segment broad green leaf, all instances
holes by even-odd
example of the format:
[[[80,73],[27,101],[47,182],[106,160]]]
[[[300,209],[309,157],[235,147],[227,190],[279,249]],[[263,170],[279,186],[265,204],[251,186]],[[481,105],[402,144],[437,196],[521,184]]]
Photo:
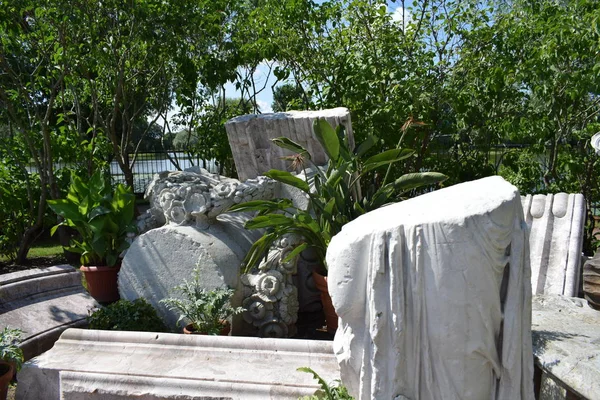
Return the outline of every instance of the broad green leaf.
[[[368,138],[359,145],[355,152],[358,157],[362,157],[365,154],[377,143],[379,139],[375,136],[371,134]]]
[[[91,221],[95,219],[97,217],[102,215],[107,214],[111,212],[111,210],[107,208],[102,206],[98,206],[91,210],[91,212],[89,214],[89,221]]]
[[[296,247],[291,251],[283,258],[282,263],[286,263],[290,261],[295,257],[297,256],[303,251],[308,248],[308,244],[306,243],[302,243]]]
[[[304,180],[297,177],[286,171],[276,170],[273,169],[265,173],[265,176],[286,184],[293,186],[309,194],[310,190],[308,183]]]
[[[434,172],[424,172],[420,173],[414,173],[406,174],[395,180],[393,184],[396,190],[403,192],[422,186],[439,183],[442,182],[448,178],[446,175],[440,173]]]
[[[324,150],[329,157],[331,159],[335,162],[339,159],[340,145],[339,140],[335,131],[332,127],[326,120],[321,118],[316,118],[313,123],[313,130],[318,140],[322,145]]]
[[[48,204],[51,209],[57,214],[68,220],[77,221],[84,221],[85,219],[83,215],[79,211],[79,207],[75,204],[67,200],[63,199],[59,199],[57,200],[48,200]]]
[[[297,143],[285,137],[280,137],[272,139],[273,143],[280,147],[302,155],[307,158],[311,160],[311,157],[307,150]]]
[[[229,208],[228,212],[239,212],[260,211],[267,210],[269,211],[282,210],[293,207],[292,201],[288,199],[281,199],[277,201],[261,200],[256,200],[237,204]]]
[[[280,214],[268,214],[270,215],[258,216],[250,220],[245,223],[245,228],[249,229],[253,229],[273,227],[284,225],[293,225],[293,220],[290,218]]]
[[[409,149],[391,149],[371,157],[365,161],[364,166],[363,173],[372,170],[381,166],[396,162],[409,157],[414,154],[414,151]]]
[[[338,169],[334,170],[332,174],[328,177],[326,184],[326,186],[334,187],[338,185],[339,180],[343,178],[346,173],[346,172],[348,165],[347,163],[341,163],[340,167]]]

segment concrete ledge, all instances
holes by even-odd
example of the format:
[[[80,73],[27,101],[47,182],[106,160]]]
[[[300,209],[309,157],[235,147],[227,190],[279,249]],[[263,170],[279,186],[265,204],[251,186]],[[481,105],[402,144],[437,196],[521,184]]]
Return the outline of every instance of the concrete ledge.
[[[122,332],[70,329],[65,331],[52,349],[28,362],[20,373],[16,399],[30,400],[43,398],[49,400],[103,399],[120,400],[132,396],[147,399],[293,399],[314,393],[319,387],[311,375],[296,371],[298,367],[306,366],[314,369],[328,382],[340,377],[331,342],[306,340],[208,336],[139,332]]]
[[[596,311],[589,307],[584,299],[547,295],[549,296],[534,296],[532,307],[532,322],[533,350],[536,364],[542,371],[542,395],[546,392],[555,394],[540,397],[540,399],[575,399],[581,397],[591,400],[600,400],[600,312]],[[564,393],[563,397],[558,397],[557,393]]]

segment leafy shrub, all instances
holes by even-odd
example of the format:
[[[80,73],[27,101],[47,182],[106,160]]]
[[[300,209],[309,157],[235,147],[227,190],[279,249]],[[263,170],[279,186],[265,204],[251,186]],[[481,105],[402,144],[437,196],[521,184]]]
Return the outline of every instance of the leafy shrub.
[[[103,308],[95,310],[88,316],[88,320],[90,329],[130,331],[168,332],[168,330],[162,321],[158,316],[155,309],[144,299],[140,298],[133,301],[120,300]]]
[[[7,326],[0,333],[0,360],[2,360],[10,363],[14,363],[16,371],[20,371],[24,359],[23,352],[18,346],[22,332],[20,329],[11,328]]]

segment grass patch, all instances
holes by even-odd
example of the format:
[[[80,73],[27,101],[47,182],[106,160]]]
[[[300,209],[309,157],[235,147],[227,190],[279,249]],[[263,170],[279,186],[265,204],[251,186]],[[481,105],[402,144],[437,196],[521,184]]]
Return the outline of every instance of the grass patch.
[[[57,241],[51,240],[44,240],[35,243],[31,248],[28,253],[27,258],[35,258],[42,257],[55,258],[63,256],[63,249],[61,245]],[[8,257],[0,254],[0,261],[8,261]]]
[[[63,249],[61,245],[54,243],[44,243],[42,244],[38,244],[31,248],[28,254],[28,257],[52,257],[59,256],[63,254]]]

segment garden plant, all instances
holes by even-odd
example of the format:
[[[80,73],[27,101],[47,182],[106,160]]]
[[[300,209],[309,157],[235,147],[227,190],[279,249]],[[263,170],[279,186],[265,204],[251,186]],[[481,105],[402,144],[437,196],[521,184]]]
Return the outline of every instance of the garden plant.
[[[173,297],[164,299],[160,302],[164,304],[171,310],[180,314],[177,324],[181,325],[182,321],[187,321],[185,326],[190,332],[212,335],[218,335],[222,332],[227,329],[228,320],[231,316],[239,314],[245,310],[241,307],[231,307],[230,300],[234,293],[234,290],[229,288],[218,288],[211,290],[204,289],[201,285],[200,280],[200,270],[196,267],[193,271],[193,278],[191,281],[185,280],[183,284],[177,286],[173,289],[180,293],[183,298]]]
[[[52,228],[52,233],[56,232],[57,228],[64,225],[75,229],[80,236],[76,239],[72,239],[71,244],[66,250],[81,254],[81,261],[82,265],[114,266],[118,263],[121,253],[129,247],[128,235],[136,233],[137,229],[134,220],[135,195],[124,184],[118,184],[114,189],[98,170],[86,183],[79,177],[73,174],[66,199],[48,200],[50,208],[63,218],[62,222]]]
[[[276,145],[295,152],[294,163],[302,168],[307,180],[298,177],[287,171],[270,170],[265,175],[282,183],[290,185],[302,191],[308,198],[308,208],[304,210],[293,205],[290,199],[262,200],[252,201],[233,206],[230,210],[240,212],[254,211],[259,214],[245,223],[245,228],[250,229],[266,228],[265,234],[253,244],[244,261],[244,272],[248,272],[265,256],[271,246],[284,235],[294,234],[302,238],[303,242],[285,258],[291,259],[305,249],[310,249],[315,252],[322,266],[326,269],[325,253],[330,240],[347,223],[367,212],[399,200],[411,190],[427,185],[437,184],[445,180],[447,176],[436,172],[424,172],[405,174],[395,179],[390,178],[390,168],[392,164],[413,156],[414,151],[398,147],[367,157],[368,153],[378,141],[377,137],[370,136],[354,149],[350,148],[343,126],[339,125],[335,131],[325,119],[316,119],[313,128],[316,136],[329,158],[327,166],[323,169],[315,165],[309,152],[298,144],[284,137],[272,139]]]

